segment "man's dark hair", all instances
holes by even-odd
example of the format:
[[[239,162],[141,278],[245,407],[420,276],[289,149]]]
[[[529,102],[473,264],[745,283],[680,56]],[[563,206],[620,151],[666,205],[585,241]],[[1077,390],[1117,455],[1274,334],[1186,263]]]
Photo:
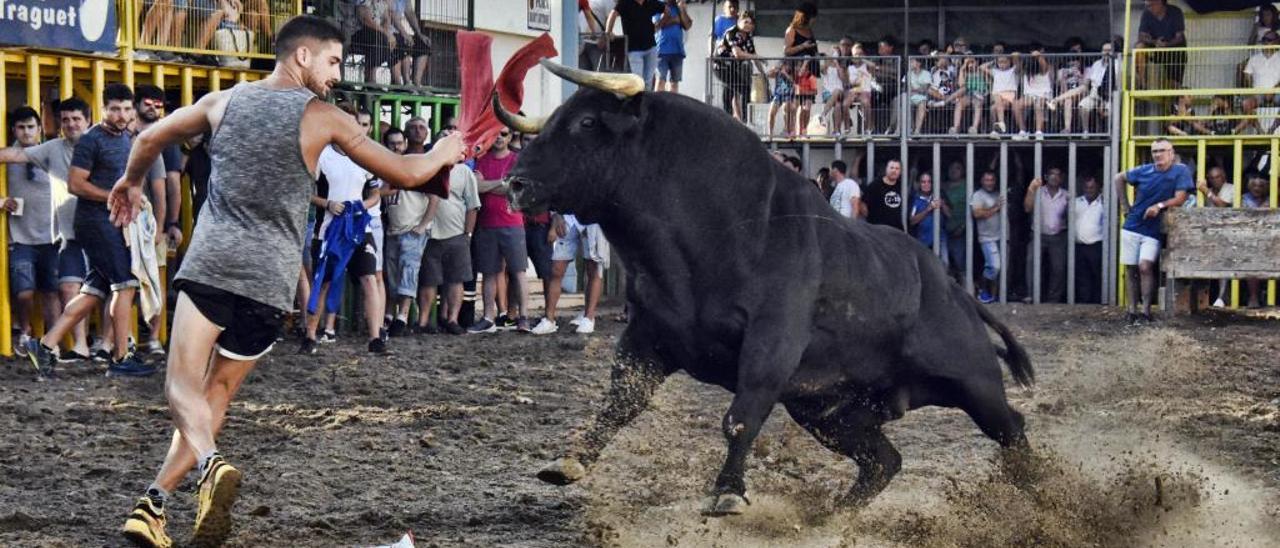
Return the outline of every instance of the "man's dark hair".
[[[803,170],[803,166],[802,161],[797,156],[788,155],[784,158],[784,162],[794,167],[798,170]]]
[[[984,170],[981,174],[981,178],[985,178],[987,175],[991,175],[994,179],[996,177],[997,173],[993,170],[987,169],[989,170]]]
[[[54,106],[54,110],[60,119],[62,112],[76,111],[80,111],[83,115],[87,122],[92,120],[92,112],[89,104],[77,97],[70,97],[60,101]]]
[[[158,100],[162,102],[165,100],[165,92],[160,88],[154,85],[148,84],[141,84],[136,86],[135,93],[135,103],[140,104],[144,99]]]
[[[275,44],[275,54],[277,60],[283,60],[293,53],[306,40],[314,40],[322,42],[334,41],[344,43],[344,36],[341,30],[333,23],[325,19],[311,15],[299,15],[288,20],[277,33]]]
[[[1009,50],[1009,46],[1006,42],[1002,41],[997,41],[992,44],[993,50],[998,47],[1004,49],[1006,54],[1011,53]]]
[[[15,108],[8,116],[10,129],[14,128],[20,122],[24,122],[28,120],[35,119],[37,126],[40,122],[40,117],[37,111],[28,106],[23,106]]]
[[[887,45],[896,48],[898,43],[898,39],[894,35],[890,34],[886,34],[880,38],[879,43]]]
[[[1074,36],[1068,38],[1065,42],[1065,49],[1069,50],[1074,47],[1078,46],[1082,48],[1084,47],[1084,41],[1079,37]]]
[[[1252,170],[1245,174],[1245,180],[1246,182],[1258,179],[1265,180],[1269,177],[1261,171]]]
[[[389,137],[393,135],[398,134],[405,138],[403,131],[397,128],[392,127],[386,130],[382,134],[382,141],[384,146],[388,146],[387,144],[389,141]]]
[[[122,83],[113,83],[105,86],[103,93],[103,102],[108,103],[114,101],[119,101],[132,102],[134,98],[134,94],[128,86]]]
[[[831,171],[838,171],[843,174],[847,174],[848,169],[847,165],[844,161],[840,160],[834,160],[831,165]]]

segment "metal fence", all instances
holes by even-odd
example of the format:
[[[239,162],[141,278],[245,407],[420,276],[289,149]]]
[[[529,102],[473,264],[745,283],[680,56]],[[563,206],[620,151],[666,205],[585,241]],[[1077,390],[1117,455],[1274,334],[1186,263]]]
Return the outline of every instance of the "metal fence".
[[[938,140],[931,143],[906,145],[869,141],[857,144],[837,141],[833,150],[807,141],[772,143],[775,150],[800,156],[806,176],[812,176],[834,159],[846,161],[850,176],[863,184],[884,178],[888,162],[898,161],[903,167],[899,188],[902,210],[901,224],[911,235],[940,244],[928,245],[960,283],[975,295],[986,288],[997,302],[1115,303],[1115,238],[1123,213],[1117,210],[1111,176],[1116,168],[1114,150],[1107,141],[1080,142],[1063,140],[1034,143],[982,140],[954,143]],[[990,194],[1006,201],[994,217],[999,227],[994,233],[974,215],[974,195],[982,190],[984,177],[991,185]],[[1033,180],[1038,179],[1056,190],[1026,199]],[[930,198],[939,200],[947,205],[919,216]],[[931,233],[921,234],[924,217],[933,217]],[[923,177],[930,179],[931,191],[922,194]],[[1086,186],[1095,193],[1085,200]],[[986,254],[983,240],[990,241]]]
[[[1236,135],[1252,136],[1273,134],[1280,126],[1280,103],[1275,99],[1280,90],[1280,73],[1272,67],[1280,64],[1280,45],[1241,46],[1181,48],[1137,49],[1132,55],[1134,69],[1130,74],[1131,95],[1135,100],[1128,130],[1135,137],[1169,136],[1183,138],[1207,138]]]
[[[1100,53],[1072,53],[1065,54],[961,55],[912,56],[903,78],[907,99],[904,103],[910,123],[909,135],[914,137],[985,136],[996,139],[1101,138],[1111,135],[1109,119],[1115,88],[1117,61]]]
[[[122,12],[135,23],[125,28],[132,34],[130,43],[142,59],[153,58],[166,61],[181,61],[240,68],[248,67],[251,58],[273,58],[272,48],[275,31],[289,18],[301,12],[300,3],[295,0],[207,0],[177,3],[170,0],[154,0],[150,2],[121,2]]]
[[[863,139],[878,136],[898,136],[900,128],[895,114],[900,80],[900,58],[867,56],[853,57],[785,57],[744,60],[715,57],[708,61],[707,101],[721,107],[767,139],[781,139],[813,137]]]
[[[316,13],[333,20],[349,39],[343,62],[343,81],[353,84],[442,93],[457,93],[460,88],[456,35],[457,29],[470,27],[473,17],[471,0],[424,0],[406,3],[404,17],[400,19],[392,9],[380,20],[376,20],[373,12],[368,5],[352,0],[325,0],[315,4]]]
[[[709,58],[706,102],[721,107],[767,139],[831,138],[841,140],[900,136],[905,128],[907,138],[942,139],[951,137],[1009,139],[1081,138],[1098,139],[1110,137],[1118,60],[1100,53],[991,56],[972,55],[912,56],[903,68],[899,57],[831,57],[734,59],[717,57]]]

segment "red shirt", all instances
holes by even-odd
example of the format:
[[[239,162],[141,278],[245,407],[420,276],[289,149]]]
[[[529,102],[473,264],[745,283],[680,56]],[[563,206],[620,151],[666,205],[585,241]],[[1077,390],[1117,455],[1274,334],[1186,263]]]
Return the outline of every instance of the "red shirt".
[[[522,214],[513,210],[506,195],[491,192],[480,194],[481,200],[481,208],[478,214],[477,223],[478,228],[493,228],[524,227],[524,220]],[[519,155],[514,151],[502,158],[496,158],[491,154],[487,154],[476,159],[476,170],[480,175],[482,179],[490,181],[502,180],[513,167]]]

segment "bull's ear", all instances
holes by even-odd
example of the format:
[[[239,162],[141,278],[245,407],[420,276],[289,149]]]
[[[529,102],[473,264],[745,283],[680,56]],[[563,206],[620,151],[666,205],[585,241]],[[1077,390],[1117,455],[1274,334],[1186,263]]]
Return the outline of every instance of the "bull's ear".
[[[639,118],[627,112],[616,113],[614,112],[602,112],[602,118],[603,122],[610,132],[616,135],[626,135],[631,133],[637,129],[639,124]]]

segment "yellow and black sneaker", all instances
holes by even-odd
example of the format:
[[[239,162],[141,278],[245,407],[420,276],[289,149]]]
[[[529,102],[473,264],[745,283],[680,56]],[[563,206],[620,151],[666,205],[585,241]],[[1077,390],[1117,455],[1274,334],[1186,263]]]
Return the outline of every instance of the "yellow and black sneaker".
[[[242,474],[228,463],[220,456],[215,455],[208,462],[198,484],[198,509],[193,530],[192,545],[199,547],[213,547],[220,546],[229,534],[231,527],[231,508],[237,496]]]
[[[172,547],[172,542],[165,532],[166,519],[162,508],[155,505],[150,497],[145,495],[140,497],[122,529],[122,535],[136,546],[146,548],[168,548]]]

